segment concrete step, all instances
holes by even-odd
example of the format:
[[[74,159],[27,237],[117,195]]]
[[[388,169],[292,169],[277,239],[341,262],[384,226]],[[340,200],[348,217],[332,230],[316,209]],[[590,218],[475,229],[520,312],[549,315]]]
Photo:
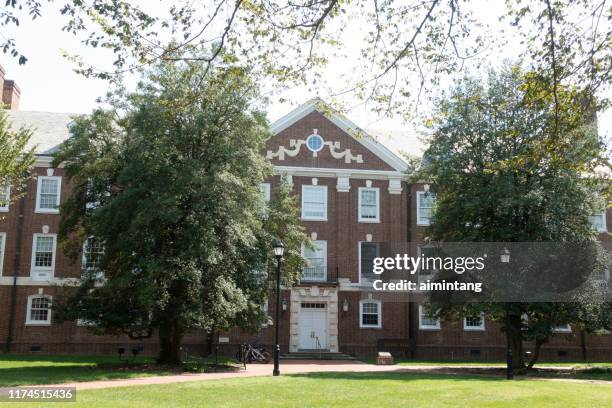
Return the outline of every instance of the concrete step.
[[[281,359],[288,360],[356,360],[355,357],[343,353],[329,352],[310,352],[300,351],[302,352],[289,353],[281,355]]]

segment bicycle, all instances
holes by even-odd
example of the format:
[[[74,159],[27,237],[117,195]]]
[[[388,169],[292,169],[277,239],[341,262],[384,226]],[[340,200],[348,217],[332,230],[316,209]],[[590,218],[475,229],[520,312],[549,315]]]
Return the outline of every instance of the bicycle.
[[[237,360],[243,363],[268,363],[271,358],[271,354],[262,347],[256,345],[250,344],[241,344],[240,348],[236,355]]]

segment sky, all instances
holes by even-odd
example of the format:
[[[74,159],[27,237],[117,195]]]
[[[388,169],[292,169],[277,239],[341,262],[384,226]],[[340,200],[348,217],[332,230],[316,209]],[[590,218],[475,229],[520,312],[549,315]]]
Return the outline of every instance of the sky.
[[[96,99],[104,95],[110,87],[106,81],[82,77],[73,71],[74,65],[62,56],[62,49],[79,53],[88,61],[104,61],[110,55],[83,46],[78,38],[59,29],[64,21],[54,9],[43,8],[43,17],[34,24],[24,21],[18,31],[7,33],[17,40],[19,47],[28,57],[28,63],[20,66],[15,59],[5,54],[0,54],[0,63],[6,71],[6,78],[15,80],[21,89],[20,110],[80,113],[89,113],[97,104]],[[415,124],[405,123],[398,117],[381,119],[363,106],[347,112],[347,116],[361,127],[391,130],[401,130],[403,135],[415,135]],[[298,102],[303,102],[315,96],[326,96],[313,94],[303,87],[295,87],[285,93],[293,103],[271,103],[268,108],[268,117],[272,122],[292,110]],[[495,22],[503,10],[503,1],[474,1],[477,17]],[[498,64],[505,58],[515,57],[520,51],[520,44],[512,38],[510,44],[502,50],[492,50],[490,56],[491,64]],[[612,109],[599,116],[600,131],[609,141],[612,134]],[[338,64],[330,64],[324,77],[333,78],[344,68]],[[399,147],[414,143],[414,137],[404,137],[391,143]],[[359,50],[360,44],[349,40],[345,46]],[[128,82],[135,82],[135,78],[128,78]],[[491,23],[493,28],[500,23]]]

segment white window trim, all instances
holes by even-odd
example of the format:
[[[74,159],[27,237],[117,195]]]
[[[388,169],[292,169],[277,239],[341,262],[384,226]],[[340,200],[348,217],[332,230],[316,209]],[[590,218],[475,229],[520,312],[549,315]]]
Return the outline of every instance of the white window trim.
[[[94,269],[92,268],[86,268],[87,259],[86,252],[86,247],[89,239],[93,238],[94,237],[90,237],[83,242],[82,252],[81,263],[81,267],[82,271],[86,271],[88,272],[92,270]],[[98,270],[96,273],[96,280],[100,280],[104,279],[104,274],[102,271]]]
[[[570,324],[565,324],[567,325],[564,325],[553,327],[553,332],[556,333],[571,333],[572,331]]]
[[[314,245],[323,251],[323,264],[324,278],[319,280],[306,280],[306,282],[327,282],[327,263],[328,261],[327,240],[316,240],[312,241]],[[301,250],[301,255],[304,257],[305,247],[302,243]]]
[[[358,222],[369,223],[380,223],[380,189],[373,187],[358,187]],[[376,218],[372,219],[373,218],[362,218],[361,209],[361,202],[362,200],[361,195],[362,191],[376,191]]]
[[[11,191],[10,185],[6,184],[2,186],[0,186],[0,188],[6,188],[6,205],[2,206],[0,206],[0,212],[8,212],[9,210],[10,193]]]
[[[327,211],[328,203],[328,190],[326,185],[302,185],[301,206],[301,219],[311,221],[327,221],[328,209]],[[324,217],[306,217],[304,214],[304,196],[305,198],[304,190],[311,188],[320,188],[324,190]]]
[[[464,331],[485,331],[485,317],[483,312],[480,313],[481,325],[479,326],[467,326],[467,317],[463,317],[463,325]]]
[[[359,316],[359,320],[360,328],[382,328],[382,304],[380,300],[374,299],[362,299],[359,303],[359,307],[360,311]],[[377,303],[378,325],[369,325],[363,324],[363,307],[364,303]]]
[[[32,247],[30,275],[33,280],[40,280],[35,278],[35,272],[50,272],[49,280],[54,277],[54,273],[56,261],[57,234],[47,234],[37,233],[33,234]],[[36,248],[37,238],[39,237],[53,237],[53,245],[52,254],[53,252],[52,260],[52,264],[50,268],[45,268],[35,267]]]
[[[266,204],[269,203],[269,202],[271,198],[271,184],[269,183],[261,183],[260,186],[263,196],[264,200]]]
[[[311,152],[316,153],[322,150],[325,146],[325,141],[321,135],[315,133],[308,136],[306,140],[306,146]],[[321,141],[321,146],[320,148],[315,150],[310,147],[309,142],[312,138],[316,138],[315,137],[319,138]]]
[[[440,330],[441,328],[440,321],[439,317],[437,320],[437,324],[435,325],[424,325],[422,322],[423,317],[424,313],[423,305],[419,303],[419,310],[418,308],[419,318],[419,330]]]
[[[35,298],[39,298],[41,297],[49,299],[50,302],[52,302],[52,296],[48,295],[40,294],[37,294],[28,296],[28,300],[26,314],[26,320],[25,324],[35,326],[50,326],[51,324],[52,312],[52,308],[49,308],[46,321],[34,320],[30,320],[31,309],[32,305],[32,300]]]
[[[62,176],[38,176],[37,181],[36,206],[35,212],[38,213],[59,214],[59,207],[60,203],[61,199],[61,192]],[[44,179],[58,179],[57,190],[57,197],[56,204],[58,207],[57,209],[40,209],[40,202],[41,184]]]
[[[421,219],[420,214],[421,213],[420,206],[420,198],[422,195],[429,194],[433,194],[423,191],[418,191],[417,194],[416,207],[417,213],[416,222],[417,220],[417,225],[422,226],[429,226],[431,222],[421,222],[420,219]]]
[[[422,273],[422,271],[425,271],[422,266],[419,266],[415,273],[416,273],[418,282],[425,282],[428,280],[432,279],[437,272],[439,270],[427,270],[427,273]],[[431,247],[431,245],[427,244],[421,244],[417,245],[417,257],[419,257],[420,258],[423,252],[423,247]]]
[[[376,241],[370,241],[372,242],[364,241],[359,241],[358,244],[358,282],[359,284],[364,283],[369,283],[371,282],[366,280],[364,281],[362,280],[361,267],[361,247],[363,243],[378,243],[379,245],[379,254],[377,255],[380,255],[380,242]]]
[[[266,328],[268,327],[270,322],[271,322],[271,319],[269,315],[269,302],[267,298],[266,298],[264,302],[265,303],[261,305],[261,309],[262,311],[266,316],[267,320],[261,324],[261,328]]]
[[[595,216],[601,216],[602,218],[602,227],[595,230],[599,233],[604,233],[608,232],[607,223],[607,213],[604,209],[604,211],[598,212],[592,215]]]
[[[8,235],[4,232],[0,232],[0,236],[2,239],[0,243],[0,276],[4,275],[3,274],[4,257],[6,244],[6,235]]]

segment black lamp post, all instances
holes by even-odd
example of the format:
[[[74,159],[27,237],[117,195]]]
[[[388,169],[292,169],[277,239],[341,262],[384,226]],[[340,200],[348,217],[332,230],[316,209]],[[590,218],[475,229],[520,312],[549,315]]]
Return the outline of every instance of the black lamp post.
[[[507,379],[509,380],[513,379],[513,359],[511,343],[510,326],[510,303],[506,302],[506,326],[507,348]],[[500,254],[500,261],[503,263],[510,263],[510,251],[505,247]]]
[[[280,354],[279,335],[280,313],[281,304],[280,299],[280,288],[281,268],[281,264],[284,252],[284,246],[282,242],[278,240],[276,240],[273,245],[273,249],[277,262],[277,270],[276,293],[276,304],[275,327],[275,342],[274,361],[274,365],[273,376],[280,376],[279,363]]]

